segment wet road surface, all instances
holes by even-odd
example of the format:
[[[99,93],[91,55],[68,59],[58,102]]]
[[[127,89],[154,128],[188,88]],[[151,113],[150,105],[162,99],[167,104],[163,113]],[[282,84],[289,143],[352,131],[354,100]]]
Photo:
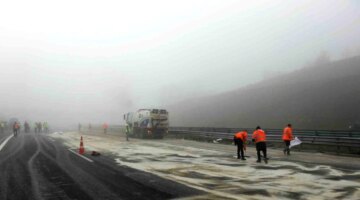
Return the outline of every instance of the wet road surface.
[[[196,195],[202,193],[197,190],[152,174],[127,167],[118,165],[113,158],[102,155],[97,157],[93,157],[86,155],[92,162],[79,156],[74,152],[78,151],[73,147],[73,152],[59,140],[55,140],[43,134],[20,134],[16,137],[11,138],[10,133],[0,135],[0,142],[4,144],[0,154],[0,199],[12,199],[16,200],[20,199],[24,200],[29,199],[116,199],[171,199]],[[6,138],[9,141],[5,144]]]

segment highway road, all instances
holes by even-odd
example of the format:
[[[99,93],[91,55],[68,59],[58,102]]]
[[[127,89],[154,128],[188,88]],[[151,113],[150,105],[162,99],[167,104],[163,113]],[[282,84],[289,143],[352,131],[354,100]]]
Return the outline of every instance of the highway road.
[[[268,164],[256,163],[255,151],[253,147],[248,147],[246,161],[235,159],[235,146],[176,139],[150,140],[131,139],[128,141],[120,135],[105,135],[101,133],[56,132],[49,134],[21,134],[17,137],[12,137],[10,133],[0,135],[0,199],[45,199],[176,199],[189,200],[212,199],[343,199],[357,199],[360,195],[360,160],[358,156],[352,157],[332,155],[310,152],[295,152],[290,156],[284,156],[281,150],[269,148],[268,152],[270,159]],[[77,152],[81,136],[83,136],[86,154],[81,157]],[[90,156],[92,150],[100,152],[101,156]]]
[[[80,156],[76,153],[76,149],[70,149],[59,140],[55,140],[43,134],[25,133],[20,134],[16,137],[12,137],[11,133],[5,133],[0,136],[0,199],[26,200],[27,199],[94,199],[169,199],[186,197],[201,194],[200,191],[166,179],[163,179],[156,175],[124,166],[119,166],[111,156],[104,156],[92,157],[86,154],[86,158]]]

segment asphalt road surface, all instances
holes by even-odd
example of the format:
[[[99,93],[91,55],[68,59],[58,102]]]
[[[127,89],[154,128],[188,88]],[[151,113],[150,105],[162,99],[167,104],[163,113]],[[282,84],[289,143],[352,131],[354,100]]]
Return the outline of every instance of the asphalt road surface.
[[[60,142],[52,139],[41,134],[27,133],[29,134],[21,133],[16,137],[12,137],[10,133],[0,134],[0,199],[12,199],[16,200],[35,199],[142,199],[170,199],[187,197],[201,194],[200,191],[172,181],[164,179],[152,174],[124,166],[119,166],[111,157],[105,156],[92,157],[87,155],[91,160],[81,157],[77,154],[75,149],[71,150]]]

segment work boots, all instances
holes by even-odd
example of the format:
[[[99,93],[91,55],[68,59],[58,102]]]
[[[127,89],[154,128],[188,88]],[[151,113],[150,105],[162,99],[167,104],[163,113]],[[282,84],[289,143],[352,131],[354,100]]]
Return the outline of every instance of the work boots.
[[[283,151],[284,155],[290,155],[290,149],[289,148],[285,148]]]

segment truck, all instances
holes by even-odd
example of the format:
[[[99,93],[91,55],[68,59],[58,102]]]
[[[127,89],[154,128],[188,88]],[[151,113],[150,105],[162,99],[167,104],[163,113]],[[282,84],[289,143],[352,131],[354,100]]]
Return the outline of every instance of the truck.
[[[126,125],[126,134],[131,137],[142,138],[155,138],[162,139],[168,131],[169,123],[169,114],[167,110],[163,109],[158,109],[154,108],[152,109],[140,109],[135,112],[131,112],[124,114],[123,118],[124,118]]]

